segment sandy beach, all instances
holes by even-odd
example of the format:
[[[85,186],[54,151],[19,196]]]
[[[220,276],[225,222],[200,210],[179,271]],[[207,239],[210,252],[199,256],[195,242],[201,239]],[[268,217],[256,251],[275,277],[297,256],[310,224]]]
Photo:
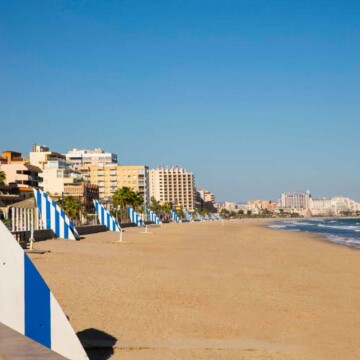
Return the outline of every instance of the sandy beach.
[[[52,290],[79,336],[91,349],[91,359],[157,359],[332,359],[360,359],[360,345],[358,337],[360,327],[360,251],[326,242],[310,234],[280,231],[264,227],[264,220],[247,220],[239,222],[188,223],[180,225],[172,224],[150,230],[152,234],[142,234],[143,229],[136,228],[126,229],[122,245],[111,242],[118,240],[118,234],[109,232],[90,235],[78,242],[59,239],[36,243],[34,247],[51,251],[43,255],[30,256]]]

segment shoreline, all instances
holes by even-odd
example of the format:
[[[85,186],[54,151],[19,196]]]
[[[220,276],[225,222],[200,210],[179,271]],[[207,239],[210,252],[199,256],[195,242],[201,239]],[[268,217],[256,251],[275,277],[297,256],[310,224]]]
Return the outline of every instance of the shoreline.
[[[330,233],[323,233],[315,231],[311,231],[310,229],[303,230],[298,228],[293,230],[286,228],[279,228],[269,226],[271,225],[266,225],[269,229],[275,230],[293,233],[298,233],[307,234],[315,236],[315,238],[319,240],[328,242],[336,245],[348,247],[356,250],[360,250],[360,246],[352,246],[346,243],[337,242],[336,240],[349,239],[347,240],[356,239],[355,237],[342,236],[339,234],[328,232]],[[354,220],[360,220],[360,218],[345,218],[341,217],[339,218],[312,218],[297,220],[288,220],[294,222],[299,222],[308,220],[341,220],[345,219]],[[280,220],[282,221],[274,221],[280,223],[286,223],[287,221]]]
[[[359,253],[318,238],[312,234],[300,232],[277,231],[266,226],[272,219],[241,219],[241,222],[226,222],[223,227],[221,222],[177,224],[151,229],[151,234],[141,234],[141,229],[133,228],[126,230],[123,244],[110,243],[119,236],[110,232],[91,235],[79,242],[57,240],[35,243],[36,247],[52,251],[44,255],[30,255],[65,311],[76,331],[83,332],[87,329],[95,329],[114,338],[110,359],[140,360],[147,359],[260,359],[358,359],[360,352],[355,335],[360,329],[360,292],[358,281],[360,274]],[[94,348],[94,359],[101,359]]]

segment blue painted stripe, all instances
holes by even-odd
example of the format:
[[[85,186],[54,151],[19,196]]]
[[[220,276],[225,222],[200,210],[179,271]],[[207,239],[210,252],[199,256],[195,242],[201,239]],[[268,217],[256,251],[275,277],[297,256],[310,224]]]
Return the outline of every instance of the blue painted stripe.
[[[30,338],[46,347],[51,348],[51,325],[50,290],[33,264],[24,252],[24,261],[25,295],[25,335]]]
[[[58,212],[59,211],[55,211],[55,235],[56,233],[57,237],[60,237],[60,216]]]
[[[70,229],[69,227],[65,222],[64,220],[64,238],[67,239],[69,238],[69,229]]]
[[[50,202],[46,195],[45,197],[46,199],[46,229],[51,229],[51,217]]]
[[[37,190],[36,195],[36,200],[40,214],[42,214],[42,199],[40,191]]]

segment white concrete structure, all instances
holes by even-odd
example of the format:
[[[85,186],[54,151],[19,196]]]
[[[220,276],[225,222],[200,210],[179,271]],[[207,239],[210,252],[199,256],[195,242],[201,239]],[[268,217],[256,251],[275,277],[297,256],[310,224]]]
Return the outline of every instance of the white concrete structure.
[[[177,166],[172,166],[170,167],[160,167],[150,170],[150,197],[154,197],[158,201],[162,203],[169,202],[176,206],[181,206],[185,209],[192,211],[194,210],[195,182],[195,177],[193,173],[189,172],[184,169]]]
[[[117,155],[113,153],[106,152],[99,148],[96,148],[92,150],[88,149],[80,149],[74,148],[65,154],[67,161],[75,167],[85,165],[96,165],[117,164],[118,162]]]

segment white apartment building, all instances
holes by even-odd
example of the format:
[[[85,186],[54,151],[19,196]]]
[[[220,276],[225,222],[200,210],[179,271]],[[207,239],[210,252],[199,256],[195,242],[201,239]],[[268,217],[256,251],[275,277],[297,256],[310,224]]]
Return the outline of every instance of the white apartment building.
[[[310,207],[310,202],[311,196],[309,191],[305,192],[293,192],[285,193],[281,194],[281,199],[280,197],[279,204],[280,208],[287,209],[309,209]]]
[[[162,203],[169,202],[173,203],[174,206],[180,206],[190,211],[194,211],[195,181],[195,177],[193,173],[189,172],[184,169],[177,166],[166,167],[162,166],[155,169],[150,170],[150,197],[154,197],[158,201]]]
[[[311,199],[310,206],[311,214],[315,216],[331,216],[336,215],[334,216],[340,215],[344,212],[353,212],[360,211],[360,204],[350,198],[338,196],[339,197],[327,198]]]
[[[331,198],[321,198],[317,199],[311,199],[310,203],[310,207],[312,215],[317,216],[330,216],[334,214],[333,203]]]
[[[74,148],[65,154],[66,160],[74,166],[95,165],[117,164],[118,162],[117,155],[113,153],[106,152],[99,148],[96,148],[92,150],[86,149],[80,149]]]

